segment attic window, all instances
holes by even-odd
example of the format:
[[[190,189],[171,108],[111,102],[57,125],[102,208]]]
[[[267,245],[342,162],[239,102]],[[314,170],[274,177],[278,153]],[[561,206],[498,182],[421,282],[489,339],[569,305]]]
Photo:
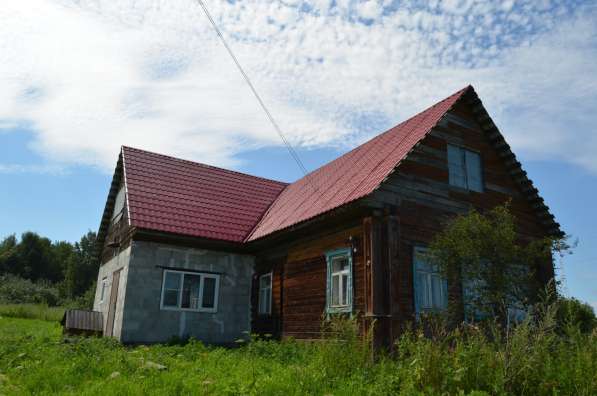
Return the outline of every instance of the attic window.
[[[453,186],[460,187],[472,191],[483,192],[483,186],[480,154],[476,152],[460,147],[449,144],[447,149],[448,155],[449,179],[449,184]]]
[[[115,199],[114,208],[112,216],[112,220],[114,221],[115,219],[119,220],[121,215],[124,208],[125,198],[125,191],[124,187],[125,186],[121,187],[117,194]]]

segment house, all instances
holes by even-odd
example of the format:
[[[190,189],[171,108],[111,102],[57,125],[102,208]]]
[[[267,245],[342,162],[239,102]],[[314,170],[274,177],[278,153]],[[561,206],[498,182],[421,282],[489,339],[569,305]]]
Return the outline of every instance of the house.
[[[150,343],[191,336],[209,343],[229,343],[251,332],[283,337],[308,338],[319,337],[322,317],[339,313],[360,314],[364,326],[376,319],[375,342],[386,343],[396,337],[401,327],[419,312],[443,307],[448,293],[461,294],[460,284],[447,285],[440,275],[424,263],[420,254],[449,217],[476,208],[486,210],[511,199],[511,208],[519,222],[521,238],[530,239],[562,234],[558,225],[470,85],[291,184],[288,184],[122,146],[98,234],[101,259],[94,310],[103,312],[104,334],[128,343]],[[554,276],[551,259],[536,274],[545,283]],[[415,278],[427,280],[414,283]]]

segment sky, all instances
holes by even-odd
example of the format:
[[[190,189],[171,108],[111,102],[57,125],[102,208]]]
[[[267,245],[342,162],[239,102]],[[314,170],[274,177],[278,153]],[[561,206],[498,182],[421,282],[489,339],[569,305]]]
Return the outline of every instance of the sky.
[[[573,254],[557,260],[565,292],[597,307],[597,206],[597,57],[597,1],[504,1],[458,0],[436,1],[342,0],[234,1],[204,0],[208,8],[277,121],[310,171],[463,87],[472,84],[560,224],[577,244]],[[295,181],[301,174],[194,0],[4,0],[0,13],[0,237],[32,229],[54,240],[77,241],[86,230],[97,230],[120,145],[128,145],[283,181]]]

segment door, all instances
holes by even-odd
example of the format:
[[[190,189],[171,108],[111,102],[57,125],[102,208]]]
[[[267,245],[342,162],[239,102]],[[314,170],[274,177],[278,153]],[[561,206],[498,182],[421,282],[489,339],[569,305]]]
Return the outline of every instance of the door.
[[[104,332],[104,336],[113,336],[115,314],[118,297],[119,281],[120,275],[122,268],[113,273],[112,283],[110,297],[108,314],[106,326]]]

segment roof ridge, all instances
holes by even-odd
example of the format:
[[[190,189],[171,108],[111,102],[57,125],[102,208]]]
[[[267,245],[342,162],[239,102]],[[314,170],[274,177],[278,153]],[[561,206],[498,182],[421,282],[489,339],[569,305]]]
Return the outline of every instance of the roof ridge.
[[[389,133],[394,132],[411,121],[416,120],[416,125],[411,128],[411,130],[396,143],[396,148],[386,155],[388,157],[398,148],[399,144],[409,137],[413,135],[419,125],[425,121],[425,117],[419,120],[415,119],[426,113],[432,113],[433,110],[447,101],[452,100],[456,101],[440,115],[435,123],[424,132],[424,137],[439,121],[468,90],[473,89],[470,84],[465,87],[444,98],[396,125],[366,141],[340,156],[316,169],[294,182],[290,184],[282,190],[270,205],[261,218],[247,236],[245,241],[250,241],[255,233],[257,231],[273,208],[289,188],[305,180],[325,168],[342,161],[358,150],[360,150],[365,146],[369,146],[372,141],[380,140]],[[351,197],[368,178],[365,178],[352,188],[346,198]],[[329,209],[322,212],[306,218],[301,221],[303,221],[326,212],[332,209]],[[325,200],[326,204],[332,201],[335,197],[331,196]],[[387,158],[385,157],[376,162],[379,165]],[[400,159],[392,168],[392,171],[401,161]],[[286,214],[286,219],[293,214]],[[378,184],[373,190],[380,186]],[[352,201],[357,198],[348,200]],[[279,229],[287,228],[286,226]],[[371,171],[368,175],[370,177]]]
[[[236,174],[242,176],[249,177],[282,185],[289,185],[290,183],[267,178],[237,171],[221,167],[211,165],[196,161],[194,161],[152,151],[138,148],[130,146],[122,145],[120,150],[130,150],[140,152],[157,156],[177,161],[183,162],[188,164],[216,170],[223,171],[227,173],[231,173]]]

